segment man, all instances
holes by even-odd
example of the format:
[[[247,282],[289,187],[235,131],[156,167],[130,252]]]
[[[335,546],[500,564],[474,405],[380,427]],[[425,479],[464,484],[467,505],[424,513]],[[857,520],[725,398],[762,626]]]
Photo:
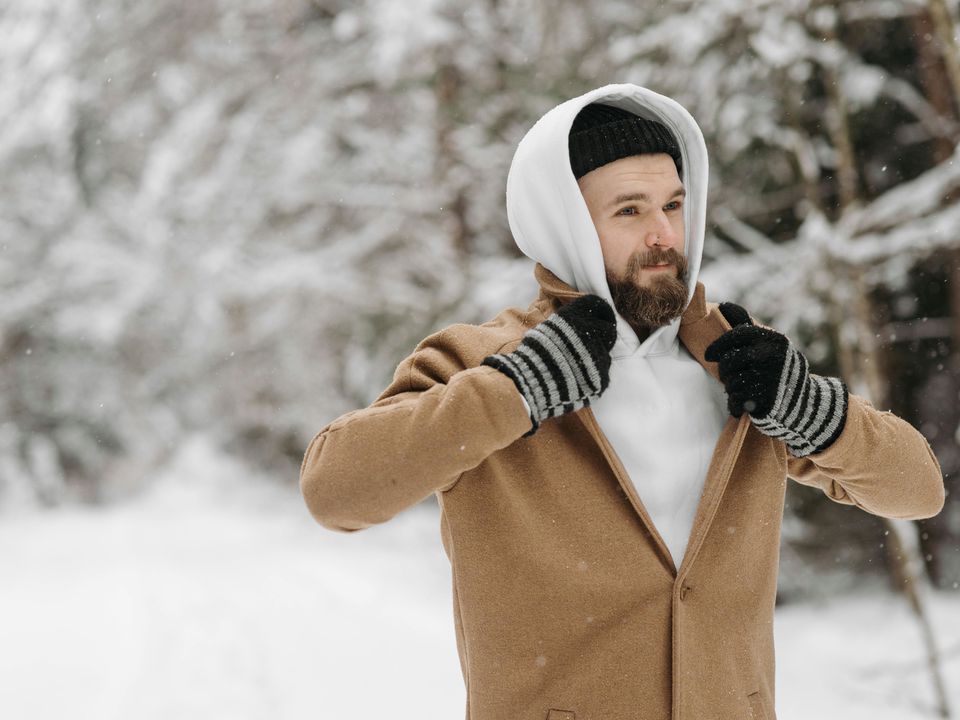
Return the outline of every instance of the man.
[[[526,310],[509,309],[482,326],[454,325],[424,340],[398,368],[392,384],[371,407],[346,414],[319,432],[306,451],[300,476],[305,501],[321,525],[346,532],[371,526],[436,492],[442,512],[442,537],[452,568],[456,632],[471,720],[680,720],[774,718],[773,614],[786,477],[820,488],[832,499],[887,517],[922,518],[939,513],[945,495],[939,467],[923,437],[902,420],[851,394],[840,380],[810,374],[805,358],[782,334],[754,324],[743,307],[707,304],[698,277],[704,233],[708,162],[702,134],[691,116],[674,101],[635,85],[610,85],[561,104],[542,117],[519,144],[507,181],[507,206],[512,233],[521,250],[534,261],[541,294]]]

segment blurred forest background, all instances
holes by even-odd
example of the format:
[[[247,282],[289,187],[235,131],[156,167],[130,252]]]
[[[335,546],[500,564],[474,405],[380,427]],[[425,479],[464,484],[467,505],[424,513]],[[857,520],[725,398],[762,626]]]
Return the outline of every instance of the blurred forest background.
[[[136,3],[129,0],[7,0],[0,13],[0,512],[115,501],[141,492],[180,445],[199,434],[294,490],[301,456],[312,435],[340,413],[367,404],[386,386],[398,361],[424,336],[449,322],[482,322],[507,304],[527,305],[535,290],[531,265],[512,244],[504,207],[505,178],[516,143],[543,112],[574,95],[610,82],[634,82],[678,99],[702,125],[711,156],[711,194],[703,277],[710,300],[733,300],[797,340],[820,372],[844,375],[854,391],[908,419],[928,437],[942,465],[950,493],[944,513],[918,527],[929,577],[941,589],[960,584],[960,67],[956,2],[775,0],[524,2],[513,0],[250,0]],[[879,520],[791,484],[786,521],[782,597],[805,594],[828,571],[849,585],[885,575],[885,531]]]

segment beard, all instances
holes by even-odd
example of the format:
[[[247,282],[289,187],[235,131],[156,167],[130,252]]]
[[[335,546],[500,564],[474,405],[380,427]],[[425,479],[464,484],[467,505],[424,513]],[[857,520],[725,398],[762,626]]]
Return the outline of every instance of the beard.
[[[666,250],[654,248],[646,251],[639,251],[630,256],[625,273],[621,277],[608,270],[607,279],[616,310],[630,325],[642,342],[654,329],[664,326],[682,314],[686,305],[688,291],[687,282],[687,262],[684,256],[671,248]],[[649,286],[641,286],[638,282],[641,266],[670,263],[676,267],[676,274],[661,272],[654,275]]]

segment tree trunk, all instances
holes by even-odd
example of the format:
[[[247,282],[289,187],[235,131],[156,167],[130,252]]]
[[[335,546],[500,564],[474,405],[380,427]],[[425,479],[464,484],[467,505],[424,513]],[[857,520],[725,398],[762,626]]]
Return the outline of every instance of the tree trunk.
[[[891,574],[897,588],[904,593],[919,624],[937,704],[938,716],[949,719],[950,714],[938,649],[927,610],[922,577],[916,571],[923,566],[916,526],[908,522],[882,518],[888,540],[884,545]],[[860,389],[873,404],[881,409],[889,406],[888,380],[884,372],[883,359],[875,327],[871,293],[860,267],[848,265],[846,269],[853,295],[853,322],[855,327],[856,355],[841,353],[842,372],[852,387]],[[824,69],[828,100],[828,125],[838,160],[837,176],[840,204],[838,217],[857,203],[858,176],[847,118],[847,103],[836,67],[828,65]],[[837,42],[836,27],[832,23],[820,28],[828,42]],[[851,364],[853,356],[857,361]]]
[[[955,23],[944,0],[929,0],[928,5],[935,32],[939,45],[942,58],[946,69],[946,73],[953,91],[953,96],[956,108],[960,108],[960,55],[955,38]]]
[[[942,664],[931,620],[927,611],[927,585],[923,571],[924,564],[917,527],[909,521],[882,518],[886,540],[884,544],[889,570],[894,587],[903,593],[917,619],[927,655],[927,662],[936,699],[938,716],[942,718],[951,717],[942,671]],[[856,268],[850,268],[850,277],[855,289],[854,318],[858,348],[857,363],[850,365],[853,354],[840,354],[841,371],[852,387],[857,387],[876,407],[887,408],[888,385],[881,366],[881,357],[874,330],[869,292],[864,285],[862,272]]]
[[[937,437],[933,442],[935,449],[946,447],[947,452],[940,452],[948,492],[946,508],[939,516],[919,522],[921,548],[927,572],[937,587],[948,587],[960,577],[960,562],[950,555],[960,543],[960,534],[950,525],[951,510],[955,503],[960,502],[960,471],[956,459],[956,444],[960,441],[951,430],[960,424],[960,409],[954,408],[952,412],[931,412],[923,401],[919,406],[927,417],[948,431],[948,437]],[[948,30],[946,39],[936,43],[926,41],[925,38],[944,33],[935,26],[932,12],[917,12],[912,20],[918,58],[917,65],[924,95],[937,113],[946,118],[957,118],[953,85],[945,60],[947,48],[957,48]],[[950,313],[952,320],[950,354],[944,367],[952,378],[960,378],[960,248],[943,253],[949,267]],[[954,143],[946,138],[938,138],[932,147],[935,163],[947,161],[954,153]],[[953,394],[960,390],[960,382],[954,381],[948,391]],[[938,12],[939,27],[943,27],[944,12]]]
[[[447,205],[442,210],[442,217],[450,224],[451,240],[461,264],[466,268],[472,245],[472,235],[467,219],[467,207],[466,190],[456,178],[455,170],[460,161],[452,139],[452,134],[457,125],[456,111],[459,107],[463,78],[453,59],[454,49],[444,46],[437,49],[436,70],[433,87],[436,106],[435,133],[436,151],[434,171],[435,182],[443,189],[443,195],[449,198]]]

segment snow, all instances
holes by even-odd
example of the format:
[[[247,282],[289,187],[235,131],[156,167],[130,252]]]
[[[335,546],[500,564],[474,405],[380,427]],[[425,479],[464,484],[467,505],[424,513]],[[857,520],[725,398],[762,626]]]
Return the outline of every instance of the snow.
[[[165,477],[143,498],[101,510],[75,509],[5,518],[0,529],[0,576],[5,578],[0,607],[0,717],[27,720],[75,716],[79,707],[84,718],[368,718],[401,707],[420,718],[449,717],[462,712],[462,682],[455,648],[445,560],[431,519],[415,511],[389,525],[355,536],[332,534],[315,525],[293,489],[242,481],[230,467],[215,478]],[[185,452],[194,460],[210,457],[199,444]],[[374,678],[378,692],[368,692]]]
[[[440,543],[436,505],[425,503],[384,525],[354,534],[331,533],[314,524],[295,489],[252,477],[199,440],[185,445],[146,495],[103,508],[8,514],[0,521],[0,678],[0,717],[33,720],[76,717],[103,719],[269,718],[273,719],[407,717],[440,720],[464,716],[464,692],[454,641],[448,565]],[[866,590],[863,594],[779,608],[776,621],[779,720],[831,719],[908,720],[934,716],[918,631],[902,598]],[[960,595],[934,594],[931,605],[954,709],[960,706]]]

